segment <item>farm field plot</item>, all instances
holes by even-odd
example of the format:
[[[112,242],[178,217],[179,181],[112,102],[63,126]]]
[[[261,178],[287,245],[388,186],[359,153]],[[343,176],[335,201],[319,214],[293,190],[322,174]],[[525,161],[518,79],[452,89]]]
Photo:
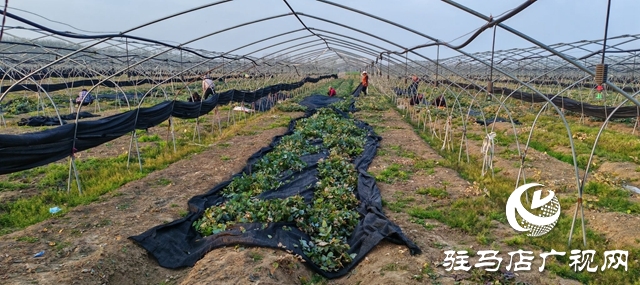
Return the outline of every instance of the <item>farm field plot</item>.
[[[238,246],[212,250],[192,268],[173,270],[163,269],[142,249],[126,238],[156,225],[172,221],[186,213],[185,205],[188,199],[225,180],[241,169],[249,155],[267,144],[274,135],[282,134],[287,119],[298,117],[302,113],[284,113],[276,111],[248,118],[247,123],[237,126],[230,137],[223,137],[202,151],[112,191],[91,204],[71,209],[61,217],[48,220],[1,237],[1,243],[5,255],[1,266],[8,272],[1,277],[10,284],[20,284],[24,282],[85,284],[130,282],[146,284],[238,284],[258,282],[269,284],[346,284],[378,282],[393,284],[422,284],[426,282],[445,284],[488,282],[543,284],[580,284],[552,273],[507,275],[504,271],[491,274],[475,271],[464,274],[449,274],[441,265],[444,249],[479,249],[489,246],[505,251],[519,248],[526,237],[516,236],[498,216],[499,209],[472,216],[451,204],[490,203],[477,184],[465,179],[461,173],[427,143],[399,111],[391,109],[388,100],[378,95],[358,99],[356,106],[362,108],[353,116],[371,124],[382,139],[380,149],[368,171],[376,176],[382,196],[385,214],[403,230],[424,252],[412,257],[406,247],[382,242],[347,276],[332,280],[326,280],[308,269],[292,255],[280,250]],[[562,169],[565,163],[540,153],[531,159],[545,167]],[[634,217],[617,213],[617,220],[633,223]],[[32,254],[45,249],[45,257],[34,261]],[[636,232],[616,233],[629,239]],[[460,216],[458,223],[444,218]],[[510,161],[498,158],[497,166]],[[589,219],[597,227],[605,223]],[[191,165],[200,165],[195,171]]]
[[[0,284],[295,284],[304,285],[451,284],[511,285],[602,284],[640,285],[640,35],[633,11],[640,11],[640,1],[545,1],[457,0],[396,2],[379,0],[284,0],[164,1],[159,5],[145,5],[136,1],[83,1],[5,1],[0,28]]]

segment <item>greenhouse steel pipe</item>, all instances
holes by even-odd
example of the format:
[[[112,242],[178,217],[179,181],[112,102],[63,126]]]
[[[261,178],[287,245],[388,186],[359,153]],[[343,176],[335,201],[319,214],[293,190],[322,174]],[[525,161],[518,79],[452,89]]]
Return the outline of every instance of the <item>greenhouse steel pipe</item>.
[[[113,37],[119,36],[126,36],[125,34],[132,31],[136,30],[151,24],[155,23],[178,16],[187,13],[231,1],[232,0],[225,0],[201,6],[184,11],[173,14],[151,22],[140,25],[120,33],[119,35],[114,35]],[[78,53],[88,49],[99,44],[108,40],[112,37],[107,37],[90,45],[86,46],[64,56],[63,57],[35,70],[28,74],[26,77],[29,77],[42,70]],[[65,33],[61,33],[57,31],[50,29],[9,13],[5,13],[14,19],[30,25],[50,32],[56,34],[65,34],[66,36],[80,38],[84,38],[86,37]],[[25,78],[23,77],[12,85],[9,89],[25,80]],[[0,101],[6,96],[7,92],[3,92],[0,96]]]
[[[337,69],[346,68],[348,64],[344,63],[339,57],[332,53],[330,54],[321,55],[307,62],[313,62],[315,66],[325,68],[333,71],[326,71],[323,73],[335,73]],[[350,59],[343,54],[340,55],[344,58]],[[336,62],[340,62],[339,64]]]
[[[378,53],[375,49],[356,43],[349,42],[345,40],[338,38],[330,36],[324,35],[324,36],[328,41],[330,40],[333,42],[337,42],[344,45],[348,46],[354,50],[358,50],[364,53],[366,53],[370,55],[375,55]]]
[[[286,54],[290,55],[295,53],[297,51],[303,50],[309,48],[324,45],[324,42],[320,43],[318,43],[306,46],[301,46],[320,41],[318,39],[314,39],[314,40],[290,46],[271,53],[265,56],[265,58],[269,56],[278,54],[282,52],[293,48],[298,48],[287,52]],[[256,52],[260,50],[258,50],[256,51],[251,52],[251,54]],[[319,48],[322,49],[324,48]]]
[[[332,2],[324,0],[318,0],[316,1],[320,2],[338,7],[347,10],[360,14],[367,16],[386,23],[403,29],[411,32],[418,35],[422,36],[435,42],[439,42],[439,40],[430,36],[402,25],[383,18],[364,12],[353,8]]]
[[[229,53],[248,47],[265,41],[276,38],[282,36],[306,30],[303,28],[300,29],[294,30],[276,35],[261,39],[262,40],[255,41],[253,42],[228,51],[228,53]]]
[[[299,63],[289,63],[290,66],[302,67],[306,68],[311,64],[307,62],[302,62],[301,58],[302,59],[306,59],[312,57],[318,56],[324,52],[326,52],[327,48],[325,47],[320,47],[315,49],[309,50],[303,50],[306,48],[302,48],[303,51],[295,53],[289,54],[288,55],[290,61],[292,62],[296,61]],[[265,61],[274,60],[277,58],[275,57],[270,59],[265,59]],[[321,46],[322,44],[323,43],[319,43],[316,45]]]
[[[13,14],[5,11],[7,16],[13,19],[49,32],[55,34],[63,35],[68,37],[80,39],[109,39],[119,37],[130,38],[153,43],[176,49],[182,50],[205,57],[197,53],[188,49],[185,49],[180,46],[174,46],[158,41],[135,36],[127,35],[126,34],[133,31],[159,22],[188,13],[232,1],[233,0],[224,0],[200,6],[157,19],[116,34],[90,35],[73,34],[71,33],[61,32],[51,29]],[[96,45],[101,42],[99,40]]]
[[[559,115],[567,131],[572,151],[572,155],[574,158],[577,157],[575,150],[575,146],[568,123],[565,118],[562,114],[561,110],[546,96],[532,86],[522,81],[515,76],[509,73],[504,71],[498,67],[494,67],[495,70],[505,75],[506,76],[511,78],[521,84],[529,88],[539,95],[549,103],[550,103]],[[491,65],[482,60],[470,54],[460,50],[457,51],[460,52],[468,56],[485,65],[489,66]],[[579,183],[579,175],[577,164],[577,160],[574,159],[574,166],[576,177],[576,182]],[[484,87],[481,88],[484,90]],[[577,185],[579,188],[579,184]]]
[[[264,47],[254,50],[247,54],[252,54],[268,49],[281,45],[290,43],[291,42],[306,38],[313,37],[313,35],[308,35],[300,37],[289,40],[283,41]],[[316,39],[302,43],[299,43],[295,45],[287,47],[290,48],[295,47],[310,43],[317,42],[318,40],[319,39]],[[268,55],[271,55],[275,53],[272,53]]]
[[[321,37],[317,35],[310,29],[309,29],[299,16],[298,16],[294,10],[289,4],[287,1],[288,0],[283,0],[284,2],[290,10],[294,15],[307,31],[316,36],[325,42],[326,46],[331,50],[331,46],[330,48],[329,45],[326,40]],[[336,55],[342,59],[346,62],[340,55],[336,53]]]
[[[345,54],[346,55],[351,56],[353,57],[347,57],[351,59],[349,60],[360,61],[364,63],[366,63],[369,61],[364,61],[357,58],[355,54],[349,53],[346,52],[340,49],[335,49],[338,51]],[[305,55],[300,59],[307,59],[305,58],[310,56],[309,55]],[[334,55],[326,55],[329,56],[336,56]],[[343,58],[339,58],[337,59],[341,59]],[[311,55],[314,56],[316,55]]]
[[[334,48],[337,51],[339,51],[344,54],[349,55],[353,57],[351,59],[355,61],[359,61],[365,64],[369,64],[370,63],[367,59],[366,61],[362,59],[362,57],[356,54],[353,54],[352,52],[340,49]]]
[[[198,66],[205,64],[209,61],[213,60],[214,59],[209,59],[205,61],[199,63],[194,66],[188,68],[181,71],[167,79],[159,83],[158,83],[146,93],[143,97],[144,98],[147,94],[148,96],[149,92],[162,84],[166,83],[168,81],[173,78],[177,77],[177,76],[190,70],[193,69]],[[248,54],[246,54],[242,57],[245,57],[252,53],[250,53]],[[139,62],[135,64],[139,64],[142,62]],[[233,70],[229,72],[233,72],[235,70]],[[141,99],[140,105],[141,103],[143,99]],[[253,53],[257,51],[255,51],[251,52]],[[238,67],[241,68],[242,68],[242,66]],[[137,106],[140,107],[140,106],[141,105]]]
[[[299,53],[291,55],[289,60],[292,62],[300,62],[296,64],[293,65],[307,65],[308,63],[307,64],[308,59],[315,57],[317,57],[325,53],[328,49],[326,47],[323,47],[315,49],[312,50]]]
[[[70,61],[72,61],[85,66],[88,69],[100,75],[101,76],[105,76],[101,74],[100,73],[100,72],[96,70],[93,70],[89,65],[80,63],[75,60],[71,58],[70,57]],[[127,95],[125,93],[115,81],[110,80],[123,94],[123,95]],[[130,108],[130,105],[128,101],[128,98],[125,97],[125,99],[129,108]],[[50,52],[53,54],[62,56],[60,55],[62,54],[58,54],[53,51]],[[39,47],[45,50],[47,50],[48,49],[40,46]],[[0,102],[2,101],[0,97]],[[41,87],[40,87],[41,89],[43,88]],[[66,85],[66,80],[65,83]]]
[[[334,45],[350,49],[354,52],[358,52],[372,56],[375,56],[376,54],[374,51],[368,50],[359,46],[356,44],[347,44],[333,40],[335,41],[331,42]],[[329,40],[326,42],[330,42]]]
[[[30,77],[28,80],[30,80],[34,83],[37,88],[37,89],[42,91],[50,101],[52,105],[53,106],[57,116],[61,126],[62,124],[63,126],[63,121],[60,114],[58,109],[55,103],[52,98],[48,93],[37,81]],[[17,70],[15,71],[19,73],[19,74],[23,74],[21,71]],[[40,92],[38,91],[38,97],[40,97]],[[2,100],[1,99],[0,97],[0,103]],[[1,66],[0,69],[1,71]]]
[[[445,42],[437,42],[419,45],[405,50],[401,52],[389,51],[383,53],[392,53],[403,54],[409,51],[438,45],[442,45],[450,48],[454,50],[458,50],[464,48],[474,40],[482,33],[486,30],[514,16],[518,13],[525,9],[532,4],[538,0],[530,0],[526,2],[515,8],[505,15],[495,20],[492,17],[488,19],[488,23],[485,24],[481,27],[471,36],[464,42],[462,44],[455,46]],[[382,53],[379,55],[382,56]]]
[[[154,89],[164,83],[165,82],[162,82],[157,84],[143,95],[139,102],[136,115],[136,121],[140,110],[141,105],[144,100],[145,97]],[[176,77],[187,71],[200,65],[208,63],[205,61],[199,64],[188,69],[185,69],[174,75],[173,77]],[[138,155],[140,166],[142,168],[139,155],[139,151],[138,150]],[[78,119],[79,118],[76,118],[76,123]],[[77,131],[77,126],[76,128],[76,133]],[[140,63],[135,63],[138,64]],[[169,80],[171,79],[166,79]],[[134,135],[135,137],[135,132]],[[131,149],[131,144],[130,147]]]
[[[381,50],[385,50],[385,49],[377,45],[358,39],[348,36],[333,32],[320,29],[310,28],[310,29],[318,31],[325,33],[331,34],[342,37],[346,38],[352,41],[355,41],[370,45],[377,48]],[[394,57],[393,59],[397,61]],[[322,35],[325,36],[327,35]]]
[[[640,51],[640,49],[630,49],[625,50],[619,49],[615,51],[607,51],[607,53],[628,53],[633,52]],[[601,50],[596,50],[582,57],[578,58],[578,60],[581,60],[586,59],[601,53],[604,52]],[[630,39],[630,40],[623,42],[615,44],[617,45],[609,46],[609,48],[614,48],[620,45],[635,41],[638,39]],[[584,51],[588,51],[590,50],[586,50]],[[595,44],[595,42],[592,43]],[[610,38],[613,39],[615,38]]]
[[[307,17],[328,23],[348,29],[368,36],[387,43],[395,46],[400,48],[404,48],[404,47],[396,43],[381,37],[372,34],[362,30],[345,25],[340,23],[322,18],[308,14],[303,13],[301,12],[297,12],[298,15]],[[433,60],[418,53],[411,51],[411,53],[420,57],[433,63],[435,63]],[[410,61],[414,62],[413,60]]]
[[[611,4],[611,0],[608,0],[607,4],[607,8],[605,24],[605,28],[603,40],[602,49],[602,53],[601,62],[599,63],[604,64],[605,62],[605,57],[606,51],[607,37],[609,24],[609,20]]]
[[[118,47],[122,49],[122,47],[117,46],[119,45],[111,44],[111,46],[115,46]],[[138,47],[135,49],[142,49],[145,47]],[[133,55],[134,57],[138,55]],[[305,29],[301,29],[299,30],[303,30]],[[161,60],[160,58],[159,60]]]
[[[587,68],[575,60],[570,58],[564,54],[558,52],[554,49],[524,34],[504,24],[500,23],[499,22],[498,26],[542,48],[567,61],[578,68],[591,75],[591,76],[595,76],[595,72]],[[462,5],[455,2],[451,0],[442,0],[442,1],[478,17],[487,20],[491,18],[480,13]],[[640,106],[640,102],[635,98],[630,96],[614,84],[607,81],[606,80],[606,84],[613,89],[621,94],[632,102],[638,106]]]

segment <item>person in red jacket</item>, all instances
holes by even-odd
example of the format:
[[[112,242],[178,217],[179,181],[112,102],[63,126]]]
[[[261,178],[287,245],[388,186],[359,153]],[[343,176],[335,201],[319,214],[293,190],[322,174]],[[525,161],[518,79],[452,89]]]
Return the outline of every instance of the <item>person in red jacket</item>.
[[[329,97],[333,97],[336,96],[336,90],[331,86],[330,85],[329,89],[328,93],[327,93]]]
[[[367,95],[367,89],[369,81],[369,77],[368,76],[367,71],[363,71],[362,74],[362,79],[361,83],[363,87],[362,88],[362,93],[365,95]]]
[[[602,99],[602,92],[604,89],[605,88],[601,85],[599,85],[596,87],[597,93],[597,99]]]

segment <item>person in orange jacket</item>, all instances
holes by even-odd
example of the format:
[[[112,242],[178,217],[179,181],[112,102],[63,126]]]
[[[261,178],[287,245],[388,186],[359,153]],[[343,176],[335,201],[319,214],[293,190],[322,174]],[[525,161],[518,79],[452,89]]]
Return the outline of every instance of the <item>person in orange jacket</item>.
[[[363,87],[362,89],[362,93],[365,95],[367,95],[367,89],[369,81],[369,77],[368,76],[367,71],[363,71],[362,74],[362,78],[361,83]]]

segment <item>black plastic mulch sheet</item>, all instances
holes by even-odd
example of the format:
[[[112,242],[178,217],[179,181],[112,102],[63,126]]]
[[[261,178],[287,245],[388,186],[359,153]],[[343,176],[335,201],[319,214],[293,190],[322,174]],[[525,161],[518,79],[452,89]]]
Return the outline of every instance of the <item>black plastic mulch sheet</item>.
[[[373,133],[372,127],[358,120],[358,126],[368,130],[369,134],[363,154],[353,161],[359,174],[356,196],[361,202],[357,209],[362,217],[348,241],[351,248],[348,253],[356,253],[354,260],[339,271],[329,272],[322,270],[303,254],[300,244],[301,239],[309,241],[309,236],[297,228],[294,222],[271,223],[265,229],[261,223],[237,224],[224,232],[209,236],[203,238],[191,225],[201,217],[206,208],[223,203],[225,199],[220,192],[232,181],[226,181],[216,186],[205,194],[191,198],[188,203],[190,214],[184,218],[152,228],[140,235],[129,237],[149,252],[158,262],[160,266],[168,268],[178,268],[192,266],[208,252],[216,248],[239,245],[275,248],[280,244],[304,258],[307,266],[327,278],[336,278],[345,275],[361,261],[379,243],[383,240],[407,246],[412,254],[418,254],[422,251],[408,238],[404,235],[401,229],[383,214],[380,193],[374,178],[366,172],[374,157],[381,138]],[[307,203],[311,203],[314,188],[309,185],[315,185],[318,180],[316,166],[319,158],[326,157],[326,153],[304,156],[303,160],[308,164],[306,168],[282,179],[286,180],[292,178],[291,182],[279,188],[259,195],[263,199],[282,198],[294,195],[302,195]],[[250,157],[243,171],[233,176],[239,176],[250,171],[252,165],[272,149],[280,140],[282,136],[276,136],[268,147],[262,149]],[[297,120],[293,120],[284,136],[292,134]],[[307,111],[306,117],[310,116],[315,110]],[[247,231],[241,232],[240,225]],[[283,230],[283,225],[291,228]],[[332,99],[323,95],[326,100]]]
[[[336,97],[330,97],[326,95],[316,94],[305,97],[303,100],[302,100],[298,103],[301,105],[307,107],[308,110],[317,109],[327,107],[332,104],[343,100],[342,98]]]
[[[93,121],[82,121],[67,124],[48,130],[18,135],[0,134],[0,174],[5,174],[41,166],[69,156],[76,152],[92,148],[127,134],[137,129],[146,129],[158,125],[172,116],[184,119],[195,118],[209,113],[218,105],[222,105],[231,102],[251,102],[275,92],[293,90],[308,82],[317,82],[322,79],[337,77],[334,75],[328,75],[315,78],[308,77],[299,82],[288,84],[279,84],[266,87],[252,92],[233,90],[214,95],[201,102],[166,101],[149,108],[141,108]],[[56,125],[61,123],[55,117]],[[74,147],[74,133],[76,138]]]
[[[67,124],[66,120],[75,120],[76,118],[80,119],[94,117],[99,117],[99,115],[95,115],[88,112],[82,111],[78,116],[77,113],[73,113],[65,115],[61,115],[60,117],[38,116],[34,116],[27,118],[22,118],[17,124],[20,126],[55,126]]]
[[[359,97],[361,92],[362,92],[363,87],[364,87],[361,82],[352,93],[353,96],[355,97]]]

